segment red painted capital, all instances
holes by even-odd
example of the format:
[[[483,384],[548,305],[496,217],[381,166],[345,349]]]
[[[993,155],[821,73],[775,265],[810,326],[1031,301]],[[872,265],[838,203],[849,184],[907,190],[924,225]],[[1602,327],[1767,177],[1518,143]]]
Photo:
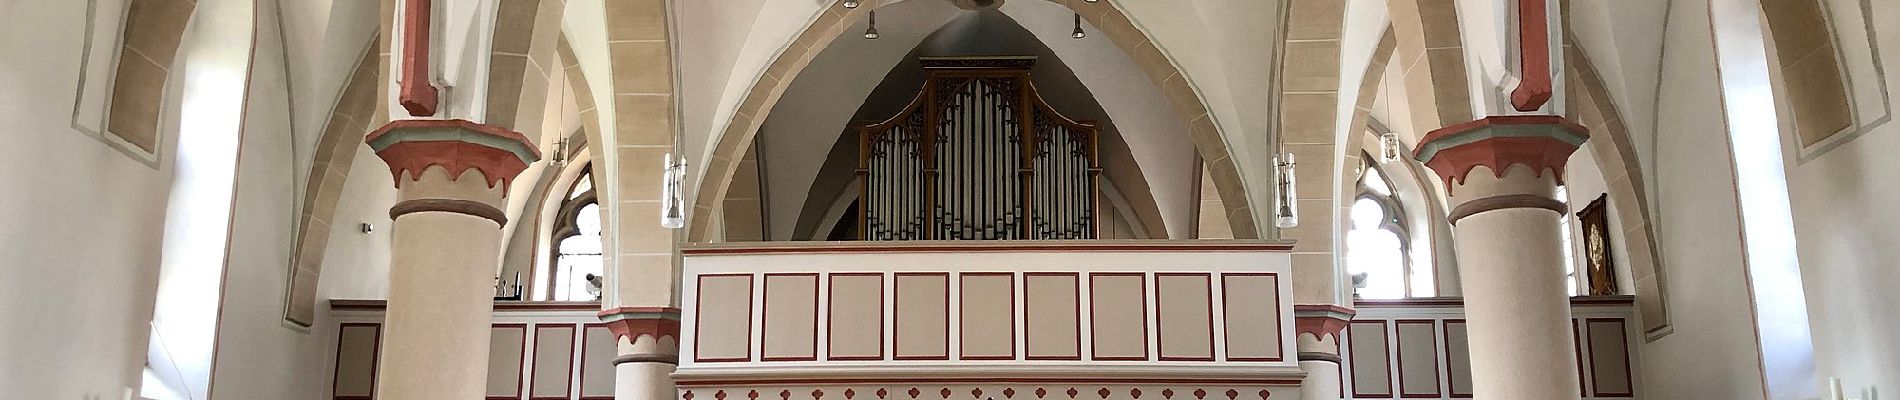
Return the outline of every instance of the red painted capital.
[[[680,333],[679,309],[667,307],[623,307],[601,311],[599,315],[618,339],[625,340],[630,344],[643,334],[657,339],[671,336],[677,343]]]
[[[451,179],[457,179],[470,168],[480,171],[491,188],[500,183],[505,190],[510,182],[531,163],[539,160],[540,153],[524,135],[502,128],[459,119],[455,120],[396,120],[374,131],[366,137],[366,141],[389,166],[397,188],[401,187],[407,174],[409,180],[419,179],[421,173],[430,166],[443,166],[447,171]]]
[[[1355,310],[1341,306],[1329,304],[1295,304],[1296,333],[1313,335],[1317,338],[1332,336],[1336,338],[1356,314]]]
[[[1470,172],[1478,166],[1488,167],[1496,177],[1502,178],[1509,165],[1520,164],[1530,167],[1540,177],[1546,169],[1552,170],[1557,181],[1561,184],[1568,157],[1588,138],[1588,129],[1558,116],[1548,115],[1526,115],[1522,116],[1494,116],[1457,124],[1429,132],[1420,142],[1415,153],[1416,158],[1432,169],[1444,182],[1448,189],[1463,183]]]

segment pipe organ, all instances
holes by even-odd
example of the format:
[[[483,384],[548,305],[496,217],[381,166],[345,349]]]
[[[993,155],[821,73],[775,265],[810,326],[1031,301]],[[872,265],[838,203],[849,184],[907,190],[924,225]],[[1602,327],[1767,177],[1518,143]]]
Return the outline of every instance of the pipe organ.
[[[972,240],[1091,239],[1097,237],[1097,179],[1101,171],[1097,154],[1097,126],[1063,117],[1040,97],[1029,77],[1034,57],[999,58],[923,58],[927,79],[915,98],[900,113],[884,121],[860,126],[860,225],[863,240]]]

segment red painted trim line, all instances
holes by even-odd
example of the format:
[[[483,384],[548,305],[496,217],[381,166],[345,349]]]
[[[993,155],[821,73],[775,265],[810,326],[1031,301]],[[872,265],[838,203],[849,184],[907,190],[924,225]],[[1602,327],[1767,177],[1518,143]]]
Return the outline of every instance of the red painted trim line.
[[[1378,344],[1385,356],[1380,369],[1386,376],[1387,391],[1383,393],[1366,393],[1360,389],[1362,381],[1355,375],[1352,380],[1352,391],[1354,397],[1379,397],[1386,398],[1393,397],[1393,393],[1396,386],[1393,375],[1395,373],[1392,367],[1393,357],[1391,351],[1391,343],[1394,339],[1392,334],[1385,328],[1388,324],[1386,320],[1369,320],[1365,321],[1352,321],[1347,328],[1347,333],[1350,338],[1348,345],[1353,353],[1361,352],[1358,336],[1354,331],[1358,331],[1360,325],[1376,325],[1381,335],[1381,339]],[[1353,365],[1355,370],[1362,367],[1358,365]]]
[[[1188,385],[1252,385],[1297,386],[1301,384],[1302,379],[1260,378],[1050,378],[1028,377],[954,377],[932,378],[831,378],[743,379],[674,377],[676,385],[682,387],[790,385],[909,384],[948,384],[969,383],[986,384],[997,383],[1030,384],[1052,383],[1063,384],[1120,384],[1165,385],[1169,384]]]
[[[1618,326],[1616,331],[1621,345],[1615,350],[1624,352],[1623,372],[1625,380],[1632,390],[1621,393],[1607,393],[1602,391],[1596,378],[1594,368],[1597,364],[1596,356],[1593,341],[1590,350],[1590,360],[1593,370],[1591,386],[1596,390],[1597,397],[1634,397],[1633,391],[1635,384],[1632,374],[1632,368],[1628,351],[1628,330],[1625,319],[1619,318],[1586,318],[1583,323],[1584,332],[1589,332],[1588,326],[1592,323],[1614,323]]]
[[[1146,274],[1137,272],[1130,273],[1089,273],[1090,289],[1090,304],[1091,352],[1090,359],[1096,361],[1147,361],[1150,355],[1148,344],[1149,305],[1147,301],[1148,281]],[[1100,341],[1098,335],[1102,328],[1096,315],[1099,301],[1097,282],[1099,277],[1129,277],[1136,277],[1140,284],[1138,298],[1141,304],[1139,312],[1143,315],[1139,319],[1142,325],[1140,330],[1142,354],[1136,357],[1122,356],[1101,356],[1099,348]]]
[[[694,351],[694,362],[745,362],[751,360],[750,345],[751,316],[752,310],[751,303],[752,291],[756,280],[752,274],[746,273],[736,274],[710,274],[698,275],[696,284],[698,288],[695,312]],[[703,342],[703,317],[705,294],[704,288],[706,278],[716,278],[719,277],[745,277],[747,282],[746,299],[746,335],[748,343],[743,344],[746,353],[741,357],[709,358],[704,357],[701,350]]]
[[[336,348],[336,358],[332,361],[333,365],[332,386],[331,393],[334,400],[369,400],[373,399],[379,373],[381,337],[381,323],[344,323],[339,325]],[[335,395],[339,382],[342,351],[342,332],[348,328],[370,327],[374,338],[371,357],[370,386],[372,396],[345,396]]]
[[[536,348],[538,360],[539,344],[542,338],[542,330],[568,330],[569,345],[565,351],[569,362],[559,366],[566,372],[561,382],[563,386],[562,393],[557,396],[533,396],[532,389],[535,385],[535,380],[539,376],[531,376],[525,390],[529,390],[529,400],[564,400],[569,398],[569,394],[573,392],[574,371],[573,365],[578,361],[574,354],[576,342],[585,338],[576,338],[576,333],[580,331],[579,324],[534,324],[535,338],[532,343]],[[530,362],[537,372],[542,366],[535,362]]]
[[[521,331],[523,341],[515,362],[518,368],[515,379],[517,389],[515,394],[511,396],[487,396],[486,399],[494,400],[501,399],[521,399],[529,388],[525,375],[529,369],[523,363],[527,361],[526,357],[530,343],[525,342],[528,338],[527,331],[528,324],[522,323],[510,323],[508,324],[493,324],[490,329],[516,329]]]
[[[769,330],[770,324],[763,320],[760,329],[761,361],[773,362],[788,361],[816,361],[818,350],[817,314],[818,304],[818,273],[769,273],[764,275],[764,290],[760,313],[764,319],[770,320],[771,316],[769,312],[773,277],[810,277],[812,286],[812,309],[811,354],[806,356],[770,356],[765,353],[770,352],[767,342],[771,336]]]
[[[1214,361],[1216,356],[1214,332],[1214,323],[1211,273],[1155,273],[1156,313],[1156,324],[1160,325],[1160,307],[1161,297],[1160,280],[1164,277],[1198,277],[1203,279],[1203,286],[1207,295],[1206,300],[1208,328],[1207,349],[1207,357],[1190,357],[1168,356],[1165,346],[1165,329],[1157,329],[1156,334],[1157,347],[1160,355],[1156,358],[1160,361]]]
[[[1399,386],[1398,390],[1401,398],[1439,398],[1444,388],[1438,388],[1430,393],[1410,393],[1407,389],[1408,383],[1405,378],[1405,373],[1403,359],[1403,337],[1399,328],[1405,325],[1426,325],[1432,336],[1429,341],[1432,348],[1432,382],[1437,383],[1442,372],[1438,369],[1437,359],[1440,353],[1438,345],[1437,334],[1438,330],[1435,321],[1430,319],[1401,319],[1393,321],[1393,342],[1398,343],[1401,350],[1396,354],[1397,375]]]
[[[959,325],[958,329],[959,359],[964,360],[1015,360],[1017,355],[1016,342],[1017,335],[1016,318],[1016,283],[1015,274],[1010,272],[966,272],[958,274],[958,289],[966,294],[967,280],[971,277],[1000,276],[1008,278],[1009,298],[1009,325],[1008,340],[1010,347],[1008,355],[970,355],[966,340],[970,333],[968,321],[969,310],[968,305],[969,296],[959,296]]]
[[[986,245],[911,243],[899,245],[865,245],[860,242],[801,242],[794,245],[751,243],[740,245],[691,245],[681,248],[681,254],[687,256],[765,254],[826,254],[849,253],[941,253],[1052,252],[1286,252],[1292,249],[1292,244],[1270,243],[1222,244],[1217,243],[1203,244],[1184,243],[1176,244],[1079,244]]]
[[[1457,392],[1456,386],[1453,383],[1452,377],[1456,372],[1458,367],[1449,351],[1449,333],[1451,325],[1455,324],[1462,326],[1467,325],[1466,319],[1445,319],[1442,325],[1442,334],[1444,337],[1444,348],[1447,349],[1446,362],[1446,381],[1445,391],[1450,398],[1472,398],[1476,395],[1470,392],[1464,393]],[[1469,333],[1467,328],[1466,332],[1467,352],[1469,349]],[[1468,369],[1466,373],[1469,378],[1470,373]]]
[[[884,321],[884,273],[832,273],[826,276],[831,288],[826,292],[827,310],[826,361],[875,361],[884,359],[883,344],[885,338]],[[869,356],[836,355],[835,339],[836,331],[836,299],[837,277],[878,277],[878,289],[875,296],[878,305],[875,317],[878,321],[877,325],[877,354]]]
[[[1231,324],[1224,324],[1222,333],[1227,345],[1229,355],[1224,360],[1232,362],[1279,362],[1284,360],[1285,350],[1282,338],[1287,332],[1281,311],[1278,273],[1224,273],[1222,279],[1222,286],[1223,318],[1227,321],[1232,321],[1235,308],[1230,299],[1230,278],[1239,277],[1251,277],[1262,276],[1271,278],[1271,297],[1274,303],[1272,320],[1279,331],[1267,338],[1273,343],[1277,356],[1271,357],[1232,357],[1234,339]],[[1330,305],[1325,305],[1329,307],[1338,307]]]
[[[596,324],[586,324],[582,326],[579,338],[581,350],[578,357],[575,362],[579,365],[579,373],[580,378],[579,385],[577,392],[581,394],[580,400],[611,400],[613,396],[588,396],[585,394],[588,382],[586,373],[588,364],[588,332],[594,329],[607,329],[610,336],[614,337],[616,348],[618,339],[612,331],[608,324],[602,323]],[[613,360],[609,359],[606,364],[611,368]]]
[[[1081,304],[1081,281],[1079,272],[1025,272],[1023,281],[1024,289],[1024,325],[1025,359],[1043,361],[1078,361],[1082,359],[1082,352],[1081,345],[1082,339],[1080,329],[1082,323]],[[1028,289],[1028,281],[1034,277],[1066,277],[1070,279],[1073,286],[1070,295],[1074,297],[1073,335],[1075,339],[1074,346],[1074,356],[1054,356],[1048,355],[1038,356],[1029,335],[1033,330],[1030,325],[1033,320],[1029,315],[1031,311],[1029,297],[1037,293]]]
[[[898,334],[899,327],[904,319],[901,315],[894,318],[892,343],[893,355],[893,360],[923,360],[944,361],[950,358],[949,350],[950,338],[949,320],[950,316],[949,308],[950,284],[950,272],[912,272],[910,273],[895,273],[893,279],[894,312],[901,312],[901,309],[895,309],[897,300],[901,300],[901,281],[903,277],[942,277],[944,302],[943,311],[943,349],[941,355],[903,355],[898,344],[902,336]]]

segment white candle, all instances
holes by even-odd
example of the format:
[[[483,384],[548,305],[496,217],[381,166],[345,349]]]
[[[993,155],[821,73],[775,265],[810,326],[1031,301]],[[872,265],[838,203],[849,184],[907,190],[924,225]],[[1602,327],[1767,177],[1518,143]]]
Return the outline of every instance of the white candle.
[[[1845,400],[1843,393],[1841,380],[1838,378],[1830,378],[1830,395],[1829,399],[1836,400]]]

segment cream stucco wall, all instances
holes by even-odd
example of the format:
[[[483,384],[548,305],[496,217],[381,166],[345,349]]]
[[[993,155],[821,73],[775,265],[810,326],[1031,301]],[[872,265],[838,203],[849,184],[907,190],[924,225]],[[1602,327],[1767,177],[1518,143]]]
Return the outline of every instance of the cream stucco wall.
[[[87,9],[85,2],[35,2],[0,4],[0,94],[0,118],[8,122],[0,136],[0,204],[0,276],[13,283],[0,293],[0,355],[0,392],[0,398],[115,398],[138,382],[158,271],[159,251],[173,160],[165,156],[154,168],[71,126]],[[175,140],[175,127],[161,130],[169,142]],[[174,87],[166,97],[177,100],[179,92]],[[176,107],[166,114],[175,121]]]
[[[1900,393],[1900,312],[1892,308],[1900,299],[1893,288],[1900,287],[1900,271],[1893,266],[1900,256],[1900,212],[1892,206],[1900,203],[1900,190],[1892,185],[1893,174],[1900,171],[1900,162],[1891,155],[1892,149],[1900,148],[1900,127],[1877,117],[1894,112],[1892,105],[1862,100],[1856,104],[1863,111],[1857,122],[1858,136],[1844,136],[1837,146],[1818,154],[1794,149],[1798,142],[1784,133],[1787,178],[1794,214],[1795,232],[1814,345],[1817,376],[1841,378],[1850,396],[1866,396],[1865,391],[1876,387],[1883,398]],[[1900,77],[1876,75],[1875,56],[1884,67],[1900,64],[1900,38],[1894,35],[1900,24],[1900,3],[1826,0],[1836,37],[1842,44],[1842,57],[1850,69],[1850,93],[1863,99],[1900,89]],[[1870,34],[1874,52],[1867,51]],[[1806,161],[1796,157],[1808,153]]]

